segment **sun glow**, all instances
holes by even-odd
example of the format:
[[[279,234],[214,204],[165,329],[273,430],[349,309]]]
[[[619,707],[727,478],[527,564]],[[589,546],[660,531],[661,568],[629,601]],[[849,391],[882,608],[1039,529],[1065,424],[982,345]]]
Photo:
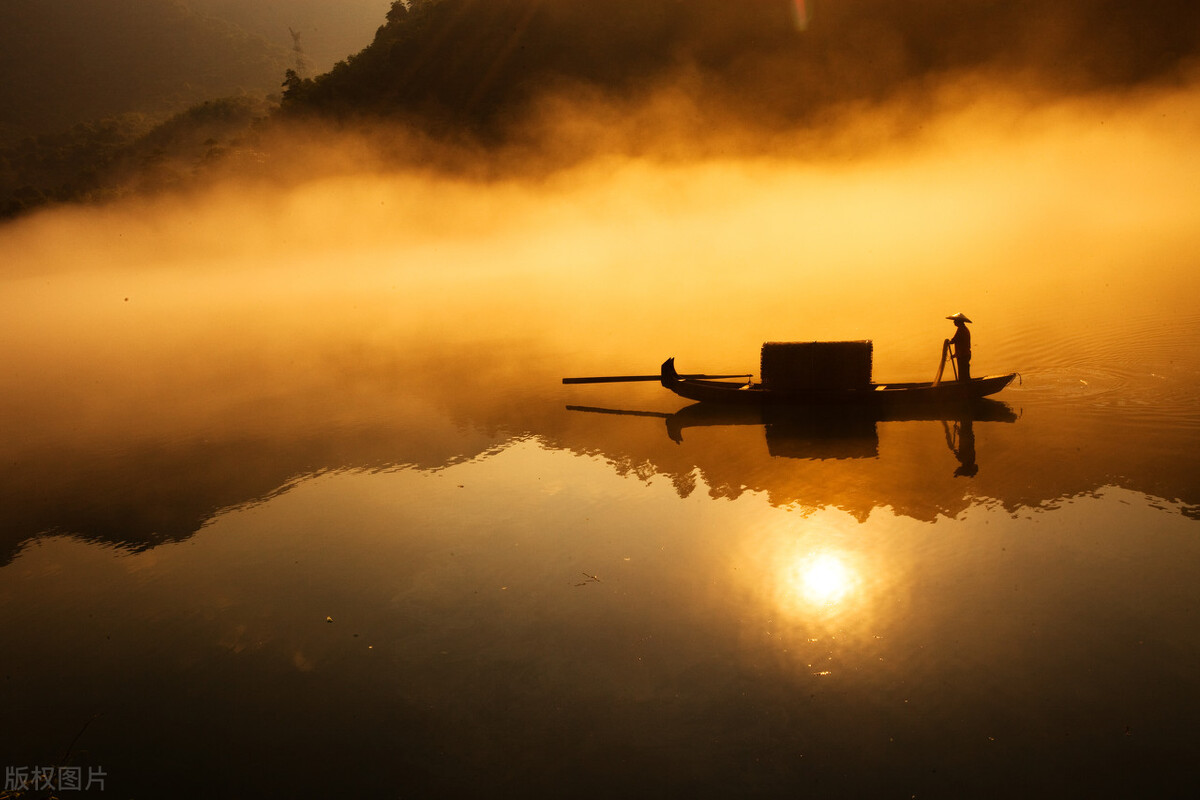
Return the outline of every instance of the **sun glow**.
[[[769,559],[772,566],[767,579],[761,583],[765,612],[769,621],[764,624],[773,634],[787,639],[789,648],[810,658],[812,648],[825,641],[824,647],[834,640],[844,643],[856,641],[873,626],[875,592],[870,568],[861,554],[810,542],[808,547],[796,541],[783,543]]]
[[[839,556],[827,553],[821,553],[804,558],[794,566],[794,576],[790,582],[792,590],[797,597],[803,599],[806,604],[824,607],[838,606],[852,593],[855,581],[855,574]]]
[[[822,553],[800,569],[797,590],[811,603],[825,606],[838,604],[851,591],[853,580],[852,574],[843,561],[836,556]]]

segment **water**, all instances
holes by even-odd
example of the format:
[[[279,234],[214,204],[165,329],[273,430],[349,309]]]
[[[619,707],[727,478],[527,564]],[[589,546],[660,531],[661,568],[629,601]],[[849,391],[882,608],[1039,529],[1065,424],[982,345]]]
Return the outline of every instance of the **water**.
[[[1142,156],[1136,182],[1097,168],[1082,188],[1033,191],[1030,182],[1080,176],[1054,136],[992,148],[988,161],[942,154],[836,168],[776,164],[612,165],[547,185],[476,187],[396,176],[325,182],[279,198],[223,195],[192,204],[50,216],[4,230],[3,480],[0,525],[1,760],[12,769],[65,764],[105,775],[104,797],[444,796],[459,793],[607,796],[1167,796],[1181,792],[1196,755],[1200,502],[1200,329],[1195,164],[1176,158],[1191,145],[1164,133]],[[975,318],[975,373],[1021,372],[983,419],[773,420],[700,411],[654,385],[562,386],[564,375],[653,372],[671,354],[685,371],[754,371],[763,340],[873,338],[877,379],[927,379],[956,310]],[[1127,144],[1129,130],[1096,131],[1076,158],[1104,165],[1088,152]]]

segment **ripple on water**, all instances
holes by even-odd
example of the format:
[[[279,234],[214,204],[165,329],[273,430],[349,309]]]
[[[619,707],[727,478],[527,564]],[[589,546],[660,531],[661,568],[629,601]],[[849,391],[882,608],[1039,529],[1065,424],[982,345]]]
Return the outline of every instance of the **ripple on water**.
[[[1036,399],[1092,400],[1124,392],[1133,384],[1135,377],[1124,371],[1100,368],[1093,364],[1082,363],[1078,364],[1060,364],[1042,367],[1032,367],[1021,372],[1021,380],[1013,389],[1027,398]]]
[[[1147,315],[1122,319],[1111,325],[1071,336],[1053,338],[1043,335],[1030,338],[1024,366],[1020,369],[1022,381],[1011,388],[1013,396],[1029,401],[1075,405],[1082,410],[1115,411],[1130,420],[1178,428],[1200,429],[1200,356],[1196,345],[1200,343],[1200,316],[1166,322],[1159,316]]]

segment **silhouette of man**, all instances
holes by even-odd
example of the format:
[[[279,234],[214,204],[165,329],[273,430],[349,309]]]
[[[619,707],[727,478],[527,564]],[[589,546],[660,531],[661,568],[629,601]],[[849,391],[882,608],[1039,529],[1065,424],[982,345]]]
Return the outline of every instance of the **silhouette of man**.
[[[971,335],[965,324],[972,321],[960,312],[946,318],[953,321],[956,327],[956,331],[952,338],[947,341],[953,348],[953,353],[957,366],[958,381],[970,381]]]

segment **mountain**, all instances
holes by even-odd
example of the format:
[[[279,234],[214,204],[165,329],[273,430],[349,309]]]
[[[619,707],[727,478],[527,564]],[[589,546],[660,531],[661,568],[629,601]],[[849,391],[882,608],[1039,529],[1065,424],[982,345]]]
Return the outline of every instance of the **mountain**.
[[[5,0],[0,9],[0,139],[64,130],[76,124],[132,112],[159,114],[179,111],[204,100],[242,93],[261,95],[277,89],[285,71],[293,62],[293,54],[286,48],[249,33],[231,23],[198,13],[179,0]]]
[[[424,125],[479,128],[519,114],[524,104],[552,85],[586,85],[617,93],[635,93],[687,65],[700,65],[709,76],[733,69],[747,52],[771,52],[794,45],[798,37],[790,3],[785,0],[745,0],[739,3],[711,0],[415,0],[393,4],[370,46],[313,80],[291,79],[284,101],[287,108],[337,116],[369,114],[420,116]]]
[[[262,99],[284,87],[278,122],[316,117],[339,124],[364,118],[399,120],[436,141],[506,142],[550,96],[601,100],[612,120],[637,116],[641,103],[667,88],[691,116],[679,133],[662,114],[639,118],[617,145],[653,149],[663,138],[700,138],[729,129],[788,130],[810,125],[832,106],[867,108],[898,96],[913,101],[914,119],[923,118],[921,99],[942,83],[971,75],[975,85],[1004,84],[1046,98],[1190,80],[1200,73],[1200,4],[1182,0],[1059,0],[911,0],[447,0],[343,0],[337,4],[306,0],[6,0],[0,10],[0,217],[16,215],[51,201],[102,199],[153,186],[180,186],[228,153],[247,152],[243,136],[269,112]],[[363,37],[363,46],[319,75],[315,61]],[[148,133],[168,113],[189,109],[156,134]],[[587,157],[573,141],[558,158]]]
[[[413,0],[392,5],[386,22],[366,49],[313,80],[291,77],[284,108],[335,116],[370,114],[417,116],[426,124],[451,128],[493,129],[520,114],[524,105],[548,89],[598,90],[608,96],[636,98],[650,88],[685,75],[687,90],[708,107],[717,104],[748,119],[794,125],[821,105],[879,100],[897,92],[919,90],[946,76],[974,73],[1051,93],[1077,93],[1176,78],[1194,66],[1200,49],[1200,5],[1182,0],[1148,0],[1134,5],[1120,0],[912,0],[827,0],[464,0]]]

